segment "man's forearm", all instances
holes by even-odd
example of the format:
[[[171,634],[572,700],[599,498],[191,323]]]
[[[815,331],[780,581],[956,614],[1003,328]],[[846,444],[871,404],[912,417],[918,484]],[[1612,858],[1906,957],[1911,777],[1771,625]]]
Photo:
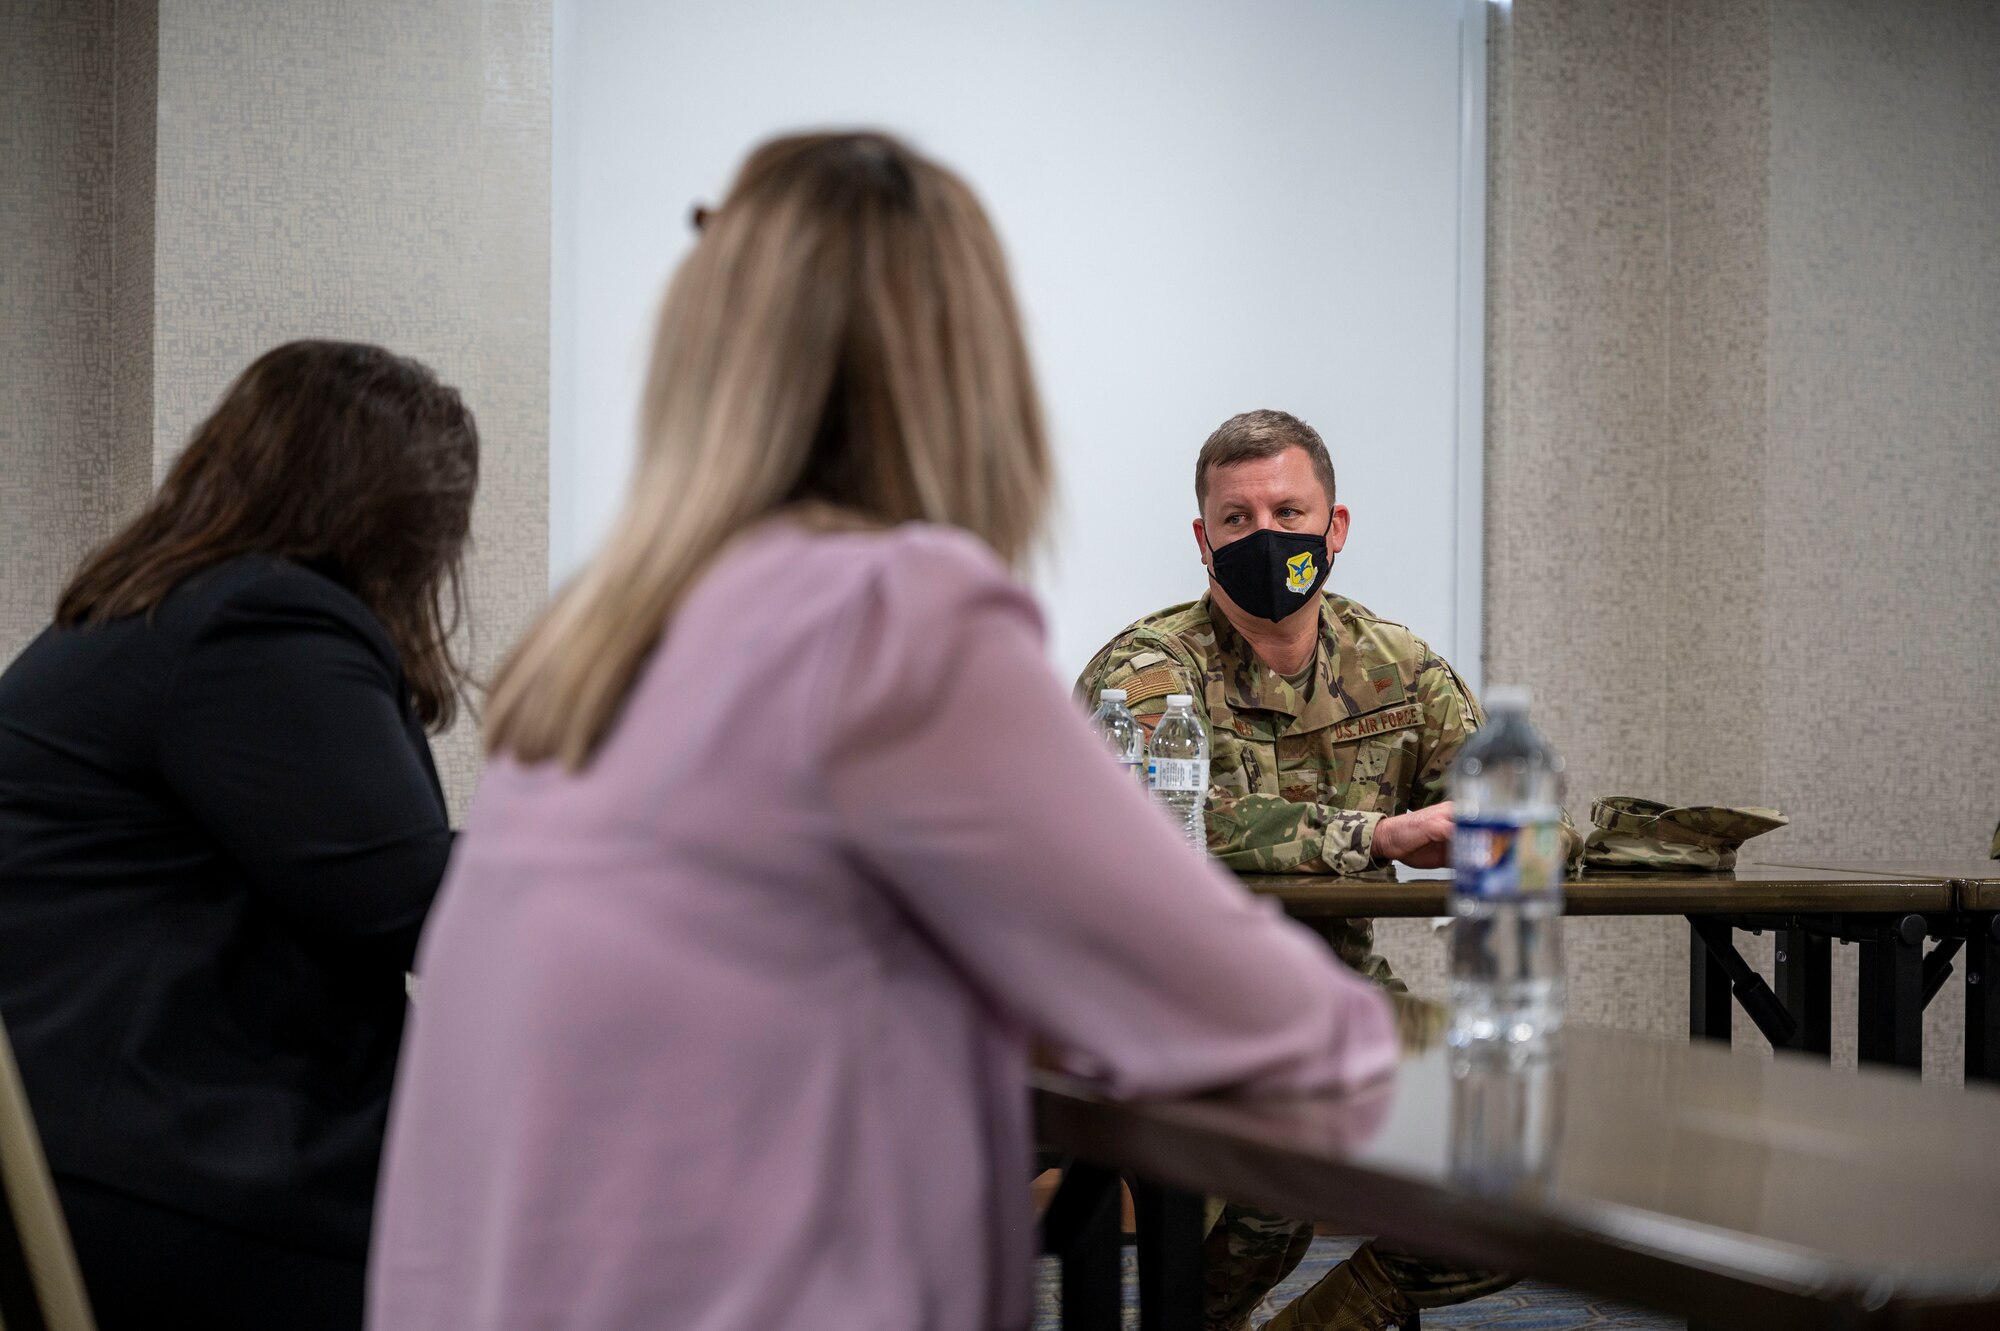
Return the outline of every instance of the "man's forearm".
[[[1239,873],[1302,873],[1357,874],[1371,869],[1374,832],[1384,815],[1262,795],[1211,797],[1208,805],[1209,849],[1225,867]]]

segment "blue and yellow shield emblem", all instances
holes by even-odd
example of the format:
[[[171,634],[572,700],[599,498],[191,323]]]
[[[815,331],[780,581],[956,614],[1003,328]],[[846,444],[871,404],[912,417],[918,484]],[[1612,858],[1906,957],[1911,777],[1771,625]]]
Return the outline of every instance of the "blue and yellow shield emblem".
[[[1298,594],[1304,594],[1310,590],[1317,576],[1317,572],[1311,552],[1306,552],[1290,558],[1286,563],[1288,590]]]

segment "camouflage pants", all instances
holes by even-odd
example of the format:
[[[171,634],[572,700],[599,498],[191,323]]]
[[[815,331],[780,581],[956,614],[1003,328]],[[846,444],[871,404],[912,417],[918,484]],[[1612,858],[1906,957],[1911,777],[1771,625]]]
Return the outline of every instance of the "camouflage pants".
[[[1515,1282],[1514,1276],[1458,1270],[1437,1262],[1384,1248],[1371,1241],[1267,1323],[1265,1331],[1371,1331],[1403,1322],[1416,1310],[1454,1305],[1503,1289]],[[1205,1331],[1242,1331],[1265,1296],[1299,1264],[1312,1240],[1313,1224],[1210,1198],[1203,1256],[1205,1289],[1204,1318]],[[1438,1006],[1412,996],[1381,956],[1372,953],[1372,932],[1366,921],[1306,920],[1350,966],[1387,990],[1396,1007],[1399,1032],[1406,1047],[1421,1047],[1437,1039],[1444,1015]]]

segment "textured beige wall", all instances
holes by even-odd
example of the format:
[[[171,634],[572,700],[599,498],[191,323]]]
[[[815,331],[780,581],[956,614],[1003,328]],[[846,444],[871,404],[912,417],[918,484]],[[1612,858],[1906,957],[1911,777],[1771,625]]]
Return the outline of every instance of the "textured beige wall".
[[[1662,655],[1666,797],[1687,803],[1791,804],[1769,790],[1763,746],[1769,674],[1748,666],[1747,655],[1762,640],[1766,619],[1766,580],[1760,577],[1766,430],[1770,27],[1765,6],[1740,0],[1679,0],[1671,7],[1664,228],[1670,268],[1663,311],[1667,341],[1661,368],[1666,441],[1662,490],[1665,525],[1658,534],[1658,612],[1666,632]],[[1650,1028],[1685,1031],[1689,929],[1679,920],[1663,920]],[[1739,950],[1769,978],[1774,951],[1770,937],[1738,936]],[[1769,1048],[1745,1017],[1734,1022],[1738,1047]],[[1797,833],[1790,829],[1761,838],[1756,853],[1787,848]],[[1642,989],[1627,994],[1628,1008],[1642,1000]]]
[[[259,0],[216,0],[199,6],[168,6],[160,18],[156,266],[154,475],[160,474],[231,377],[261,350],[292,337],[315,336],[372,340],[424,360],[462,391],[479,421],[483,450],[471,569],[474,664],[485,675],[543,602],[547,586],[547,401],[550,21],[547,0],[436,0],[429,4],[275,5]],[[463,802],[478,767],[473,725],[464,722],[437,749],[456,802]]]
[[[1750,574],[1762,564],[1766,450],[1768,226],[1771,43],[1764,6],[1739,0],[1676,0],[1669,37],[1668,152],[1664,218],[1669,270],[1665,307],[1663,517],[1653,579],[1661,586],[1666,774],[1674,797],[1694,802],[1758,804],[1777,801],[1766,780],[1762,737],[1771,685],[1767,671],[1747,668],[1746,648],[1762,636],[1769,602],[1765,579]]]
[[[1492,69],[1489,296],[1488,677],[1533,683],[1546,727],[1571,760],[1573,810],[1620,789],[1674,800],[1779,803],[1796,824],[1757,843],[1758,851],[1873,859],[1911,848],[1958,856],[1981,852],[2000,804],[2000,557],[1985,531],[2000,499],[2000,414],[1993,396],[2000,346],[2000,8],[1974,0],[1671,0],[1518,0],[1497,25]],[[1679,921],[1571,924],[1573,1008],[1582,1018],[1655,1031],[1684,1030],[1686,933]],[[1962,1030],[1959,994],[1949,989],[1929,1014],[1930,1074],[1955,1078]],[[1836,949],[1836,1057],[1852,1059],[1853,949]],[[1746,950],[1768,967],[1768,939]]]
[[[1764,565],[1770,610],[1763,651],[1767,678],[1796,682],[1771,691],[1763,739],[1769,783],[1799,815],[1796,844],[1838,858],[1869,858],[1911,843],[1959,858],[1985,853],[2000,806],[2000,550],[1990,531],[2000,498],[2000,6],[1978,0],[1777,0],[1772,7],[1768,466],[1765,480]],[[1961,1062],[1963,986],[1955,976],[1926,1014],[1927,1074],[1950,1077]],[[1843,991],[1852,984],[1853,950],[1839,950]]]
[[[112,2],[7,0],[0,13],[0,172],[0,256],[0,468],[0,660],[9,659],[47,623],[57,594],[79,557],[111,530],[115,508],[114,411],[105,380],[113,361],[111,284],[115,215],[113,171],[115,43]]]
[[[1771,588],[1767,667],[1809,684],[1774,691],[1766,740],[1771,777],[1802,810],[1801,840],[1818,852],[1848,857],[1879,853],[1885,842],[1884,804],[1893,801],[1914,835],[1942,853],[1973,856],[1986,850],[2000,805],[2000,547],[1990,527],[2000,508],[2000,5],[1969,0],[1781,0],[1773,6],[1769,444],[1764,560]]]
[[[1654,0],[1520,1],[1511,12],[1496,10],[1489,84],[1487,680],[1532,685],[1538,721],[1567,758],[1571,812],[1581,821],[1598,793],[1659,791],[1667,787],[1671,623],[1659,606],[1669,509],[1663,498],[1672,472],[1666,395],[1670,106],[1671,8]],[[1683,924],[1659,919],[1572,920],[1566,927],[1571,1011],[1581,1020],[1655,1031],[1672,1030]]]
[[[153,487],[153,441],[156,417],[154,350],[155,318],[155,191],[157,178],[158,16],[155,0],[116,0],[112,87],[116,124],[111,160],[114,195],[113,238],[110,273],[111,317],[108,386],[113,405],[111,500],[116,515],[127,516],[143,506]]]
[[[309,335],[372,340],[427,361],[464,392],[480,423],[484,451],[470,581],[474,665],[485,674],[546,597],[546,518],[550,23],[547,0],[437,0],[426,4],[276,5],[250,0],[167,6],[111,0],[74,4],[8,0],[0,69],[0,149],[9,205],[0,215],[8,266],[0,290],[0,511],[6,550],[0,585],[0,655],[9,656],[46,622],[55,592],[83,553],[137,507],[231,378],[254,356],[282,340]],[[478,765],[473,725],[463,724],[438,747],[455,803],[462,803]]]

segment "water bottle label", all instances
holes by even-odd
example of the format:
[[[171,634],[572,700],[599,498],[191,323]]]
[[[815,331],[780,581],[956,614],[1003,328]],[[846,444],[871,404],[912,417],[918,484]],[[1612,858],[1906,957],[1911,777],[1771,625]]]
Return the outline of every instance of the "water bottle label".
[[[1560,823],[1554,820],[1516,821],[1459,819],[1455,825],[1452,851],[1455,893],[1489,900],[1548,894],[1560,890],[1563,871],[1563,849]]]
[[[1156,758],[1149,760],[1148,769],[1149,784],[1154,792],[1167,793],[1195,792],[1205,794],[1208,788],[1208,759],[1174,759]]]

